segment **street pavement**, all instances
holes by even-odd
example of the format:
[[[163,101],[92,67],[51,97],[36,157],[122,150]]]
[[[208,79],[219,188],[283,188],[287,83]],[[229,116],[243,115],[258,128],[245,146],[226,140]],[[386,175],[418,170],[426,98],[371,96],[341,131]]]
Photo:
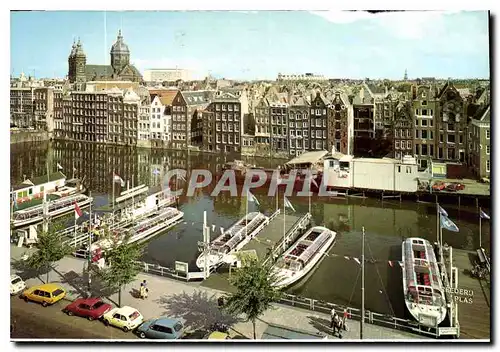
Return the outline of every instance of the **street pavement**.
[[[17,296],[13,296],[10,301],[11,305],[11,339],[52,339],[56,338],[61,339],[89,339],[93,340],[102,339],[137,339],[138,337],[132,332],[126,333],[119,329],[112,327],[106,327],[101,321],[89,321],[85,318],[65,315],[61,310],[70,302],[63,300],[51,306],[43,307],[39,304],[32,302],[26,302]]]
[[[203,330],[215,322],[222,322],[231,326],[230,336],[240,338],[253,338],[253,324],[242,317],[234,317],[221,312],[217,304],[217,298],[225,293],[214,289],[203,287],[197,282],[184,282],[153,275],[139,274],[136,281],[121,289],[121,306],[127,305],[138,309],[146,319],[162,316],[175,316],[185,318],[188,331],[196,331]],[[296,329],[314,334],[323,334],[329,339],[344,341],[348,339],[359,339],[359,322],[347,320],[348,331],[344,331],[340,340],[338,336],[332,336],[329,326],[330,318],[328,314],[276,304],[259,318],[256,324],[256,335],[258,339],[263,335],[269,324],[285,326],[291,329]],[[71,257],[65,257],[54,265],[54,269],[50,273],[50,281],[61,284],[67,291],[67,298],[74,299],[86,295],[88,291],[88,280],[85,271],[86,261]],[[16,273],[25,280],[28,286],[41,284],[47,275],[37,275],[21,265],[23,254],[28,250],[11,245],[11,273]],[[425,339],[421,336],[365,323],[364,339],[383,339],[387,340],[408,339]],[[97,277],[93,277],[91,287],[92,295],[102,297],[114,305],[118,305],[119,300],[117,292],[110,292],[99,281]],[[137,298],[140,284],[145,279],[149,290],[149,297],[144,300]]]

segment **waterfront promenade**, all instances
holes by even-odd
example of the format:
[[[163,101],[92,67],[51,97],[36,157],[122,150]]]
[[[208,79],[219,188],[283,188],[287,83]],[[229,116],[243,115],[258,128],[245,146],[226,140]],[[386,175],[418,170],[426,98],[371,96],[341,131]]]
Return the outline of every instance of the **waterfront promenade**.
[[[217,298],[224,292],[202,286],[198,283],[178,281],[161,277],[144,274],[139,274],[135,282],[122,288],[122,305],[129,305],[138,309],[146,319],[157,317],[163,315],[184,317],[189,330],[193,331],[202,329],[217,321],[221,321],[231,325],[230,337],[252,338],[253,334],[252,323],[247,321],[240,317],[236,318],[221,313],[217,305]],[[265,312],[256,323],[256,334],[258,339],[262,336],[270,324],[283,326],[315,334],[320,333],[335,341],[340,341],[348,339],[359,339],[359,321],[347,320],[348,331],[343,332],[343,339],[332,336],[329,326],[330,319],[328,315],[303,309],[276,304],[271,309]],[[87,275],[82,274],[87,263],[83,260],[71,257],[66,257],[54,264],[54,269],[50,274],[50,281],[59,283],[68,290],[68,299],[75,299],[87,293]],[[422,336],[377,326],[365,323],[364,339],[386,340],[411,339],[428,339]],[[20,265],[21,258],[29,249],[11,246],[11,273],[16,273],[24,279],[29,287],[42,283],[41,279],[45,280],[45,274],[37,277]],[[108,293],[105,287],[101,287],[98,279],[94,278],[92,282],[92,289],[93,295],[107,297],[112,304],[118,304],[118,293]],[[136,298],[141,280],[147,280],[149,291],[149,299],[143,300]]]

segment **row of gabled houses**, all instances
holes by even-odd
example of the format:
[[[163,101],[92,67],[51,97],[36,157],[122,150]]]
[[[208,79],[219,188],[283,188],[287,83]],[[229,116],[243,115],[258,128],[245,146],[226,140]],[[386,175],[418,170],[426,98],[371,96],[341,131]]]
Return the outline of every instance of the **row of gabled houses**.
[[[402,158],[406,155],[415,156],[421,168],[425,169],[431,160],[455,163],[470,163],[474,155],[482,155],[477,163],[483,165],[481,175],[487,174],[491,168],[486,162],[489,139],[479,137],[473,133],[475,126],[489,132],[489,116],[486,112],[490,102],[489,89],[456,88],[453,83],[416,85],[410,82],[395,86],[365,81],[360,85],[332,87],[324,83],[303,85],[258,83],[238,84],[213,90],[207,81],[207,89],[190,91],[160,87],[146,87],[136,82],[118,81],[100,81],[85,83],[85,90],[75,91],[66,86],[11,88],[11,117],[27,106],[33,111],[38,128],[44,127],[57,139],[148,147],[170,148],[183,150],[194,148],[204,151],[291,158],[307,151],[334,149],[345,154],[361,156]],[[32,92],[30,97],[24,96],[27,89]]]

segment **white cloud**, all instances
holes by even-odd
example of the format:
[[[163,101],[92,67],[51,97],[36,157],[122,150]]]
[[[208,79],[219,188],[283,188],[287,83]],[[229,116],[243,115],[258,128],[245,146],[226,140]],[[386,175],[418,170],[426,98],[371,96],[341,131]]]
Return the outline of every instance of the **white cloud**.
[[[374,14],[364,11],[312,11],[311,13],[321,17],[333,23],[343,24],[357,22],[362,22],[368,24],[373,24],[383,30],[388,32],[396,37],[406,39],[422,39],[428,32],[438,30],[441,25],[440,23],[444,15],[455,12],[449,11],[413,11],[391,12],[383,12]]]

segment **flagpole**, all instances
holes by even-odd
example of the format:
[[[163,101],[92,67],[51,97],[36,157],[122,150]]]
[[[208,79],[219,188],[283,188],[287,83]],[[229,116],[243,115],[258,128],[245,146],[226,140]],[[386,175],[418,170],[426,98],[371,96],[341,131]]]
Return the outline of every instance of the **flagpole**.
[[[311,213],[311,195],[312,193],[310,189],[311,187],[312,173],[312,166],[311,164],[309,175],[311,178],[309,181],[309,204],[308,211],[310,215]]]
[[[87,297],[91,297],[91,267],[90,269],[91,263],[91,253],[92,233],[93,228],[92,225],[92,200],[89,205],[89,221],[88,242],[88,263],[87,267],[88,275],[88,292],[89,296]],[[91,191],[89,191],[89,197],[91,200]]]
[[[283,211],[284,216],[283,227],[283,253],[286,249],[286,210],[285,199],[286,201],[285,193],[283,199],[284,203],[284,207]]]
[[[364,292],[365,274],[365,260],[364,256],[365,238],[365,229],[363,225],[362,230],[362,239],[361,268],[361,297],[361,315],[360,328],[360,339],[363,339],[363,335],[365,318],[365,296]]]
[[[248,225],[247,221],[248,211],[248,205],[249,197],[248,199],[249,194],[249,190],[247,189],[246,206],[245,223],[246,223],[245,230],[246,230],[245,233],[245,237],[247,237],[248,233]]]
[[[482,246],[482,220],[481,213],[482,211],[480,206],[479,211],[479,247],[481,250]]]
[[[76,209],[77,203],[75,200],[75,206],[74,227],[74,240],[75,252],[76,250],[76,240],[77,232],[76,228],[77,224]]]
[[[112,186],[112,224],[114,228],[115,214],[115,210],[114,193],[114,188],[115,180],[114,178],[115,174],[113,171]]]
[[[438,246],[440,242],[439,236],[440,232],[439,233],[440,223],[440,216],[439,207],[439,203],[436,203],[437,219],[436,231],[437,241]]]

